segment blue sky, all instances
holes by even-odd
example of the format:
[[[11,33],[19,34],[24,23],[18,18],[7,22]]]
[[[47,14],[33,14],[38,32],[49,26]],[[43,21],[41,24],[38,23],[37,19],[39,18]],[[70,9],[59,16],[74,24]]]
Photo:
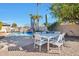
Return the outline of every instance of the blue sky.
[[[0,2],[0,21],[11,24],[15,22],[15,24],[16,22],[19,26],[26,25],[30,26],[30,18],[29,14],[36,14],[37,6],[36,8],[36,3],[3,3],[1,4]],[[48,22],[51,23],[52,23],[56,20],[54,16],[53,19],[51,15],[50,16],[50,12],[49,8],[51,5],[47,3],[40,3],[38,7],[38,14],[42,16],[42,18],[40,20],[40,24],[43,24],[45,21],[45,14],[48,14]]]

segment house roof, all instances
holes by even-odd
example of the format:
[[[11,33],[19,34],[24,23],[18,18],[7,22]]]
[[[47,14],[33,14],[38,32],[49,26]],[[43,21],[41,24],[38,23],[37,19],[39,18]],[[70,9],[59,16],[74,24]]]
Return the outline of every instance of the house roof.
[[[3,26],[10,26],[10,24],[4,23],[3,22]]]

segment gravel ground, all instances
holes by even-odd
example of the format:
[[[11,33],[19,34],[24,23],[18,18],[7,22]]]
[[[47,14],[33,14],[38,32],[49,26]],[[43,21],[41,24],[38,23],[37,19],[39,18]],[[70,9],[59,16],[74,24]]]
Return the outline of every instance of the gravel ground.
[[[23,49],[25,50],[21,51],[17,49],[18,50],[13,49],[15,50],[7,50],[9,49],[0,50],[0,56],[75,56],[79,56],[79,38],[67,37],[63,48],[61,51],[61,55],[58,53],[58,49],[56,48],[54,48],[50,47],[50,50],[48,54],[46,51],[46,44],[44,45],[41,52],[38,52],[38,48],[36,49],[33,48],[33,44],[28,45],[23,47]]]

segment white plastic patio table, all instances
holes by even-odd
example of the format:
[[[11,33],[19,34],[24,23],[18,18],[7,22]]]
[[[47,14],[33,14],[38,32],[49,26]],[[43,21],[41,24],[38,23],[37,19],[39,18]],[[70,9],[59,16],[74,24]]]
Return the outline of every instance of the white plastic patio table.
[[[58,36],[60,34],[53,33],[51,34],[41,34],[41,37],[46,38],[48,42],[47,43],[47,52],[49,52],[49,48],[50,46],[49,42],[51,38],[54,38]]]

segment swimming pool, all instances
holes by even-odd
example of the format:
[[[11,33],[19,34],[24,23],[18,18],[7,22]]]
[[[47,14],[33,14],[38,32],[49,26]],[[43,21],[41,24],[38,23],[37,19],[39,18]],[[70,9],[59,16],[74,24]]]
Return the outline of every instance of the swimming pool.
[[[31,32],[13,32],[15,33],[11,33],[7,36],[32,36],[34,34]]]

